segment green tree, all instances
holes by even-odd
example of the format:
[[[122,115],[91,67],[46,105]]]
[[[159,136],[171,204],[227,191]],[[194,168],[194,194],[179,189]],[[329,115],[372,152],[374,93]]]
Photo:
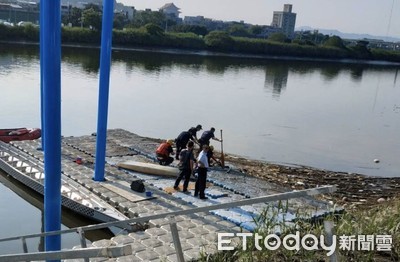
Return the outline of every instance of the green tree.
[[[232,38],[227,32],[223,31],[213,31],[206,35],[204,39],[207,46],[212,49],[225,50],[232,50],[234,42]]]
[[[147,24],[153,24],[157,25],[162,28],[165,28],[166,24],[166,18],[163,12],[146,10],[144,11],[140,11],[136,13],[134,18],[132,22],[133,27],[141,27],[146,25]]]
[[[62,23],[65,25],[71,24],[73,26],[81,26],[82,16],[82,11],[81,9],[76,7],[73,7],[69,9],[68,14],[64,15],[62,18]]]
[[[129,21],[127,17],[123,14],[121,13],[116,13],[118,14],[114,14],[113,25],[114,28],[117,29],[122,29],[127,25]]]
[[[318,45],[322,44],[328,40],[330,36],[319,33],[318,30],[314,30],[312,31],[306,31],[298,33],[297,34],[295,40],[296,43],[310,45]]]
[[[228,29],[229,34],[233,36],[242,37],[250,37],[251,35],[247,29],[243,24],[232,24]]]
[[[172,26],[172,28],[176,25],[176,21],[172,19],[166,17],[164,23],[161,27],[165,28],[165,31],[170,31],[169,27],[170,29]]]
[[[98,31],[101,30],[102,20],[102,14],[101,12],[94,9],[94,8],[91,8],[83,10],[82,14],[83,24],[86,27],[90,27],[93,29]]]
[[[285,34],[281,33],[272,33],[269,37],[268,35],[268,40],[275,42],[285,43],[283,42],[285,42],[287,38]]]
[[[146,24],[144,27],[144,28],[148,34],[158,36],[160,36],[164,34],[164,32],[162,28],[155,24],[149,23],[151,24]]]
[[[199,25],[195,25],[179,24],[180,25],[175,25],[172,29],[172,31],[177,32],[187,33],[189,32],[193,33],[197,35],[202,35],[204,36],[208,34],[208,31],[206,27],[204,26]]]
[[[99,5],[93,4],[94,3],[90,3],[86,5],[85,6],[84,10],[87,10],[92,9],[98,12],[102,13],[102,11]]]
[[[336,36],[331,36],[333,37],[329,37],[323,44],[323,46],[332,47],[333,47],[344,49],[345,47],[345,46],[342,39],[340,37]]]
[[[261,34],[263,30],[263,27],[258,25],[252,25],[249,30],[250,34],[252,34],[254,36]]]
[[[304,45],[315,46],[315,43],[309,40],[300,40],[300,38],[294,38],[296,39],[292,40],[292,43],[300,45]]]
[[[353,52],[353,53],[356,57],[363,58],[370,58],[371,56],[371,52],[368,47],[369,42],[364,40],[359,40],[356,45],[351,48]]]

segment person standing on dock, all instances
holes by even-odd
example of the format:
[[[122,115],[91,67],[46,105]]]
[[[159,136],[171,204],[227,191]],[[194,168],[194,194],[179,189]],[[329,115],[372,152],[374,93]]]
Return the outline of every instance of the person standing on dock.
[[[199,144],[197,137],[197,131],[199,131],[203,128],[202,127],[200,124],[195,127],[191,127],[188,131],[184,131],[180,133],[178,137],[175,139],[176,147],[176,159],[179,160],[179,157],[181,150],[185,149],[189,140],[191,140],[196,143]]]
[[[180,171],[178,177],[175,182],[174,187],[174,189],[178,190],[180,181],[184,178],[183,189],[184,193],[188,192],[188,188],[190,177],[192,173],[194,165],[195,159],[193,153],[193,149],[194,145],[193,141],[189,141],[187,144],[187,149],[182,150],[179,155],[179,159],[180,161],[178,165]]]
[[[161,143],[156,150],[156,154],[157,160],[158,160],[160,165],[162,165],[166,166],[171,164],[174,160],[174,158],[169,156],[172,154],[173,155],[174,154],[172,146],[173,142],[174,141],[170,139],[165,142]]]
[[[195,197],[199,196],[200,199],[204,200],[208,199],[205,195],[206,184],[207,178],[207,173],[209,166],[208,162],[207,153],[209,149],[209,145],[203,145],[202,151],[200,153],[197,159],[198,167],[198,176],[195,185],[195,190],[194,195]]]
[[[187,131],[191,134],[191,138],[190,139],[197,144],[199,144],[199,142],[197,136],[197,132],[201,130],[202,130],[202,125],[198,124],[196,127],[192,127]]]
[[[215,130],[215,129],[213,126],[210,130],[206,131],[205,130],[199,140],[200,146],[200,150],[202,150],[204,145],[208,145],[207,146],[210,144],[210,140],[212,139],[217,141],[222,142],[222,139],[220,139],[216,138],[214,134]]]

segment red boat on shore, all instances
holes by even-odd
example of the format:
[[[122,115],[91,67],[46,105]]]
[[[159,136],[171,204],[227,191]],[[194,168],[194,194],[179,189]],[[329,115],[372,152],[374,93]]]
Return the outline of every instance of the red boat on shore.
[[[13,128],[9,129],[0,129],[0,141],[2,141],[8,143],[12,141],[33,140],[41,137],[41,129],[39,128]]]

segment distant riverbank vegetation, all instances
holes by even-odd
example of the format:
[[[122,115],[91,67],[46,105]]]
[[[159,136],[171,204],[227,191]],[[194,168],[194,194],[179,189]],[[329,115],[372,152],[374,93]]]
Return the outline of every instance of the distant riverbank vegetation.
[[[113,47],[124,47],[128,48],[149,47],[181,49],[199,51],[214,51],[228,53],[256,55],[316,59],[327,59],[340,60],[349,59],[400,62],[400,52],[381,49],[370,48],[368,41],[346,41],[337,36],[322,35],[317,32],[305,32],[291,40],[281,33],[274,33],[265,38],[257,38],[262,27],[256,25],[249,28],[245,27],[240,23],[234,23],[228,28],[224,30],[212,30],[200,25],[175,24],[159,12],[149,11],[143,12],[132,21],[127,21],[123,16],[116,14],[114,18]],[[63,24],[68,26],[62,26],[62,44],[79,44],[100,45],[101,31],[101,13],[94,8],[89,8],[80,13],[63,18]],[[12,26],[0,24],[0,41],[22,41],[39,42],[39,28],[31,23],[21,26]]]

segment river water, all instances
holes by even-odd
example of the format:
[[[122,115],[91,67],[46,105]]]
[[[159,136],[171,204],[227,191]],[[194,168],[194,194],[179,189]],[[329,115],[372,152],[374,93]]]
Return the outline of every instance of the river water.
[[[400,176],[400,120],[400,85],[399,66],[370,65],[318,62],[284,61],[260,59],[181,55],[170,53],[113,51],[110,81],[108,128],[123,128],[140,135],[159,138],[175,138],[180,132],[200,123],[205,130],[215,126],[217,138],[223,132],[224,152],[271,162],[310,166],[324,169],[377,176]],[[14,127],[40,127],[40,68],[38,56],[38,47],[0,45],[0,85],[1,93],[0,116],[3,128]],[[64,136],[89,135],[97,130],[97,107],[99,80],[99,49],[64,48],[62,52],[62,132]],[[219,149],[220,143],[213,141],[214,146]],[[373,159],[380,159],[378,164]]]

